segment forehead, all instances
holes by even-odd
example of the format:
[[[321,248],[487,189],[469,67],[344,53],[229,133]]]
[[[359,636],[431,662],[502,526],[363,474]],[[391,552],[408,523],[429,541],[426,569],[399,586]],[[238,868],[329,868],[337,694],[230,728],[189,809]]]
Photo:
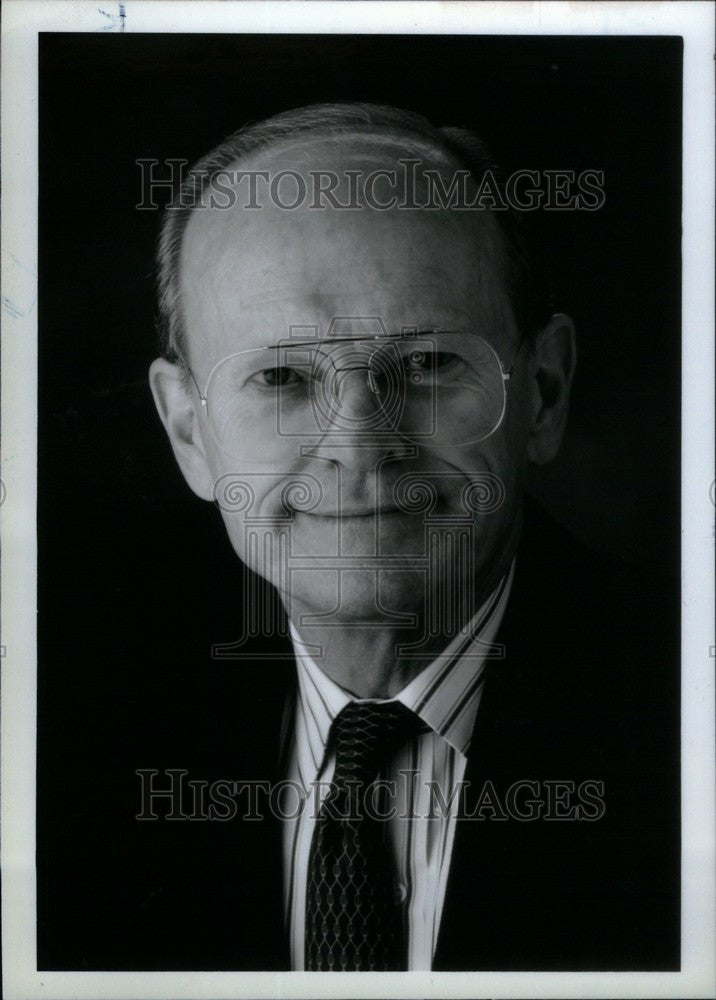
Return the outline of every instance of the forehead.
[[[423,170],[437,171],[445,183],[456,168],[442,153],[416,141],[379,136],[345,136],[294,141],[252,154],[234,167],[245,175],[234,185],[230,207],[195,209],[186,228],[182,250],[181,285],[184,319],[191,350],[212,356],[288,337],[291,326],[316,326],[324,336],[334,316],[378,316],[391,332],[405,325],[434,326],[472,323],[494,326],[504,309],[501,275],[501,243],[491,213],[448,209],[400,208],[407,196],[406,184],[415,184],[413,202],[425,203],[427,186]],[[384,211],[367,198],[366,179],[377,171],[387,171],[387,176],[375,179],[372,194],[381,203],[396,194],[398,204]],[[356,207],[338,208],[315,194],[320,172],[338,204]],[[274,179],[289,170],[306,184],[306,195],[295,208],[286,208],[302,189],[295,176],[285,176],[278,188]],[[419,160],[411,181],[401,161]],[[248,207],[250,174],[255,184],[254,207]]]

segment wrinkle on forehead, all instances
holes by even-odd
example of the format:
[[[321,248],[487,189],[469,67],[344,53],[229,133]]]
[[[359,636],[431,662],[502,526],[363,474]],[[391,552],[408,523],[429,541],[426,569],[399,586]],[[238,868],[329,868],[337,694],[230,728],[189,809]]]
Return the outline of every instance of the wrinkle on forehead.
[[[216,352],[252,325],[274,332],[296,323],[326,324],[333,315],[389,313],[391,322],[405,312],[404,324],[420,323],[419,316],[410,317],[411,307],[420,314],[436,314],[440,326],[440,297],[449,309],[478,314],[476,321],[483,325],[509,324],[511,313],[505,294],[504,249],[497,223],[489,211],[468,212],[452,209],[376,210],[364,206],[357,210],[310,209],[310,201],[291,212],[271,204],[267,184],[258,184],[259,209],[245,209],[245,188],[231,209],[195,209],[184,235],[181,286],[190,353],[198,335],[215,342]],[[336,170],[399,169],[398,159],[418,151],[418,145],[388,137],[359,135],[292,141],[257,152],[236,165],[240,170],[294,170],[303,175],[320,167]],[[449,161],[425,147],[425,166],[444,173]],[[339,201],[348,200],[336,189]]]

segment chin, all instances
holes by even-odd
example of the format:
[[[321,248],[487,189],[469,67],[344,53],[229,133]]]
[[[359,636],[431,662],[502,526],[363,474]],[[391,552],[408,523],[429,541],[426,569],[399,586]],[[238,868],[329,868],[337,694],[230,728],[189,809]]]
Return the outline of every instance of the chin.
[[[420,615],[424,608],[424,575],[414,570],[377,572],[366,568],[337,567],[320,567],[315,570],[300,570],[291,575],[290,592],[283,591],[284,603],[291,618],[298,624],[306,616],[305,624],[321,624],[316,618],[325,616],[326,624],[367,625],[382,625],[386,627],[410,627],[415,615]]]

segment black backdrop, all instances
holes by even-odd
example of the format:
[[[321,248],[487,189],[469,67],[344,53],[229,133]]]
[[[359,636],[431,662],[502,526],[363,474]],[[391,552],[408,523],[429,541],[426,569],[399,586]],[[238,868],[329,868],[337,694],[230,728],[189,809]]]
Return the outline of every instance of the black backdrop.
[[[479,131],[508,169],[603,169],[607,201],[598,212],[537,212],[531,220],[549,257],[558,301],[576,319],[580,360],[568,438],[558,463],[535,477],[534,489],[560,520],[596,548],[633,559],[673,564],[677,554],[680,370],[681,39],[669,38],[515,38],[511,37],[76,35],[41,35],[40,144],[40,316],[42,495],[47,511],[62,511],[63,532],[78,517],[85,532],[98,527],[106,545],[105,519],[142,507],[142,515],[201,516],[174,469],[146,392],[146,369],[154,354],[152,268],[158,213],[134,210],[142,196],[137,159],[181,157],[192,162],[242,123],[318,100],[385,101],[422,112],[439,124],[465,124]],[[92,499],[81,499],[92,475]]]
[[[208,643],[182,623],[207,614],[213,642],[236,640],[239,575],[216,511],[194,498],[178,474],[145,381],[154,348],[153,252],[159,213],[134,208],[141,199],[139,158],[197,158],[240,125],[290,107],[328,99],[388,102],[421,112],[439,124],[467,125],[482,134],[506,168],[604,170],[606,203],[598,212],[535,213],[534,223],[549,255],[559,304],[573,315],[578,329],[580,361],[569,432],[561,458],[534,480],[533,490],[558,519],[596,549],[673,574],[678,568],[679,520],[681,96],[680,38],[125,35],[47,34],[40,36],[39,509],[39,641],[38,850],[41,955],[63,952],[62,895],[91,870],[77,845],[94,843],[109,851],[114,838],[130,837],[138,800],[136,767],[181,766],[181,761],[152,760],[151,746],[165,746],[173,730],[210,732],[211,719],[202,715],[213,694],[235,690],[237,666],[209,662]]]

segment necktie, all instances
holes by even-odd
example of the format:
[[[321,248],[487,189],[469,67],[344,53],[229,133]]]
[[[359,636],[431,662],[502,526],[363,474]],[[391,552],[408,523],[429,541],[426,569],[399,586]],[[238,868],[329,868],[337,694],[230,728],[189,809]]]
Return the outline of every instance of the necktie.
[[[402,916],[395,903],[392,866],[384,823],[370,809],[371,797],[365,793],[381,769],[404,743],[427,728],[417,716],[399,702],[368,704],[350,702],[334,720],[332,734],[336,760],[332,787],[320,810],[312,840],[307,879],[305,968],[309,971],[385,971],[406,969]]]

